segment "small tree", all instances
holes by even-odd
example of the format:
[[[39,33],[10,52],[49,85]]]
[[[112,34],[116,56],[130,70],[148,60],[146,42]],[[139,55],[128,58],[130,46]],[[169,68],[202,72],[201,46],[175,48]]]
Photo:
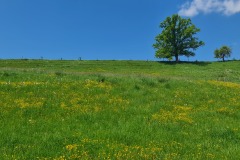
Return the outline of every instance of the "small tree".
[[[174,56],[177,63],[179,59],[179,56],[183,55],[188,57],[193,56],[195,55],[194,50],[203,45],[204,45],[204,41],[198,41],[198,38],[194,37],[195,34],[201,30],[197,28],[192,23],[190,19],[184,19],[180,17],[181,16],[175,14],[171,17],[167,17],[165,21],[163,21],[160,25],[161,28],[163,28],[162,33],[156,36],[155,41],[156,39],[156,43],[152,45],[156,50],[155,57],[160,58],[169,58]]]
[[[214,52],[215,58],[221,58],[224,63],[225,59],[226,58],[227,58],[231,56],[232,50],[230,47],[226,46],[222,46],[220,49],[216,49]]]

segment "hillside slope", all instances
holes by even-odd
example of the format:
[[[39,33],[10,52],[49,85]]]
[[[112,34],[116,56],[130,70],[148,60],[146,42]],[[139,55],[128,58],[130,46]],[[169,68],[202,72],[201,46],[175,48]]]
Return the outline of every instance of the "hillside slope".
[[[240,95],[240,61],[234,61],[222,63],[218,62],[178,63],[135,61],[58,61],[36,60],[0,60],[0,144],[0,159],[238,159],[240,155]]]

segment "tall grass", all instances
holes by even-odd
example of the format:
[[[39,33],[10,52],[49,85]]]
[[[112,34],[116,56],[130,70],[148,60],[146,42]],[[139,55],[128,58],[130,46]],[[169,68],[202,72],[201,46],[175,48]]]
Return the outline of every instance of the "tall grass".
[[[192,63],[172,64],[153,62],[123,61],[41,61],[1,60],[0,81],[0,138],[0,159],[238,159],[240,155],[240,129],[239,125],[240,117],[240,68],[239,61],[223,63],[204,63],[196,64]]]

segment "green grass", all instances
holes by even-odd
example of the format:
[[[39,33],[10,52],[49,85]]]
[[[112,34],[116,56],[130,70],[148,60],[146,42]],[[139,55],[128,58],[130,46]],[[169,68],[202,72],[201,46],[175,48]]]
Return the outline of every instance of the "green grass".
[[[240,155],[240,74],[240,61],[223,62],[174,63],[143,61],[58,61],[36,60],[0,60],[0,153],[0,159],[137,159],[238,159]]]

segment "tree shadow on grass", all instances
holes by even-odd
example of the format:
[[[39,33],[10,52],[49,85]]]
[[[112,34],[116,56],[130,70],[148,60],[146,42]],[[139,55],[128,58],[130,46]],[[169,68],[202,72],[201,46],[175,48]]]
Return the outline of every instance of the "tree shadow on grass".
[[[212,62],[197,61],[192,62],[186,61],[181,61],[177,62],[173,61],[159,61],[157,62],[163,64],[167,65],[171,65],[184,64],[189,64],[201,66],[206,66],[212,63]]]

